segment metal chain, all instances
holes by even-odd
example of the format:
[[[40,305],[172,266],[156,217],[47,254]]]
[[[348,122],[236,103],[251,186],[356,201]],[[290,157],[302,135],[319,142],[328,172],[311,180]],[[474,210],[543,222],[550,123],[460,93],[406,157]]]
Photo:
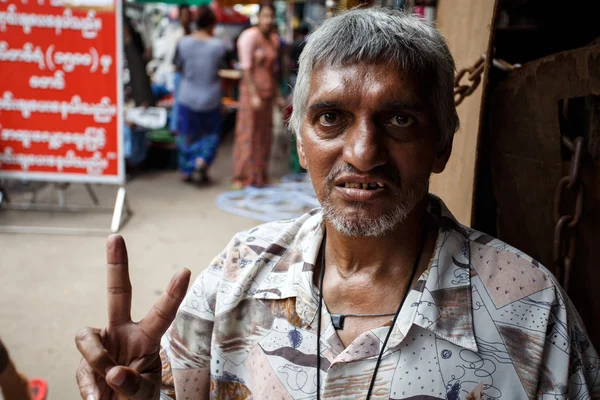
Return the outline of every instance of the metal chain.
[[[554,261],[557,267],[557,277],[562,284],[564,289],[568,291],[575,253],[577,228],[583,216],[585,189],[580,177],[584,140],[583,136],[578,136],[573,140],[566,136],[562,136],[562,144],[571,152],[570,173],[559,180],[555,193],[554,206],[554,218],[555,224],[553,254]],[[457,73],[454,84],[455,106],[461,104],[463,100],[474,92],[481,82],[485,64],[485,53],[471,67],[462,69]],[[500,59],[492,59],[492,66],[506,72],[510,72],[521,67],[521,64],[512,64]],[[563,115],[566,121],[566,114],[568,102],[564,102]],[[564,212],[567,203],[572,205],[568,212]],[[466,76],[468,81],[462,82]],[[571,200],[568,203],[565,199]]]
[[[555,193],[554,206],[554,216],[555,226],[554,235],[553,258],[557,268],[557,277],[562,284],[564,289],[568,291],[577,242],[576,238],[577,228],[583,216],[585,189],[584,185],[580,178],[584,140],[583,136],[578,136],[573,140],[566,136],[562,136],[562,144],[571,152],[570,173],[559,180]],[[462,69],[457,73],[454,84],[455,106],[461,104],[463,100],[474,92],[481,82],[486,56],[483,54],[471,67]],[[492,59],[492,66],[506,72],[510,72],[521,67],[521,64],[512,64],[500,59]],[[563,116],[566,121],[568,101],[563,104]],[[571,204],[569,211],[565,212],[566,204]],[[466,76],[467,82],[462,82]]]
[[[474,92],[481,82],[481,77],[484,70],[486,56],[483,54],[471,67],[462,69],[457,73],[454,84],[455,106],[461,104],[463,100]],[[520,67],[520,64],[511,64],[503,60],[494,58],[492,61],[493,66],[503,71],[508,72],[512,71]],[[464,83],[460,83],[466,75],[468,80]]]
[[[571,153],[570,170],[569,174],[560,179],[556,189],[554,203],[554,220],[556,224],[554,232],[553,253],[554,262],[557,268],[557,277],[562,284],[564,289],[568,291],[575,253],[577,238],[577,228],[582,218],[585,192],[585,187],[580,178],[582,161],[584,140],[583,136],[579,136],[572,140],[563,135],[562,142]],[[564,204],[569,204],[572,206],[568,208]]]

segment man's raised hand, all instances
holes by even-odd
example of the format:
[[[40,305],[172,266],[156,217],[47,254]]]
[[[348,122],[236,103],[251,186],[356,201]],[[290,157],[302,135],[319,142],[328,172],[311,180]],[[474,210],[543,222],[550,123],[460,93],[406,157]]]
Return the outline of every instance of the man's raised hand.
[[[184,269],[174,275],[166,290],[143,319],[136,323],[131,320],[131,308],[132,290],[129,277],[127,252],[124,240],[120,235],[112,235],[107,240],[108,300],[108,325],[105,329],[85,328],[76,335],[76,345],[83,357],[77,372],[77,380],[82,399],[91,400],[128,398],[135,399],[158,399],[160,394],[161,371],[160,348],[160,340],[174,319],[178,308],[186,293],[190,278],[190,270]]]

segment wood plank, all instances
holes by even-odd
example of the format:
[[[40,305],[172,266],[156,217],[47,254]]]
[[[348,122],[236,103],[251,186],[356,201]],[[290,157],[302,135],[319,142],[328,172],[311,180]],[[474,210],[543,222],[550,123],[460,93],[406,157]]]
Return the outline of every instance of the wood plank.
[[[559,180],[570,171],[570,157],[562,155],[561,136],[569,131],[561,131],[559,116],[559,101],[600,94],[600,46],[587,46],[551,55],[526,63],[518,70],[506,76],[489,97],[489,131],[494,195],[496,199],[498,237],[531,256],[557,275],[557,269],[553,259],[555,222],[554,217],[554,197]],[[600,162],[593,162],[588,152],[582,159],[580,178],[585,188],[582,219],[577,229],[574,264],[568,293],[585,324],[591,339],[596,347],[600,347],[600,275],[598,271],[598,261],[600,254],[598,223],[600,219]],[[572,209],[574,200],[565,194],[565,213]],[[574,130],[574,134],[587,136],[586,128]]]
[[[484,79],[482,85],[469,97],[464,100],[458,107],[461,126],[454,139],[452,154],[446,169],[442,174],[432,176],[431,183],[431,192],[441,197],[458,220],[465,225],[470,225],[472,216],[476,159],[483,88],[486,80]],[[457,69],[471,66],[483,53],[487,53],[491,34],[491,29],[495,7],[495,0],[439,0],[437,9],[436,26],[446,38],[457,65]]]

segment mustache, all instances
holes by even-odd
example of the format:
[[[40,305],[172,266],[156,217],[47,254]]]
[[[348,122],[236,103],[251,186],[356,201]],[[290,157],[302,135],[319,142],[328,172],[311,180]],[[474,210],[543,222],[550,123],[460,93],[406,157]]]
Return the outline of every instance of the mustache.
[[[399,172],[394,168],[390,165],[385,165],[383,166],[379,166],[369,171],[369,174],[378,177],[384,178],[393,183],[397,187],[400,185],[401,179]],[[361,174],[361,172],[350,164],[344,163],[335,166],[328,175],[327,179],[330,184],[340,175],[345,173],[352,174]]]

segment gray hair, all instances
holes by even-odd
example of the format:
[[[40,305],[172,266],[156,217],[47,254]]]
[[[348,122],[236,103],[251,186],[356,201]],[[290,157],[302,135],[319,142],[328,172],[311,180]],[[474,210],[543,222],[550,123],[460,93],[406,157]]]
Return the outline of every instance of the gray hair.
[[[293,110],[289,124],[292,131],[301,142],[300,130],[303,118],[306,112],[310,89],[312,72],[325,65],[338,66],[360,63],[390,62],[398,65],[399,70],[403,70],[418,77],[421,85],[427,92],[430,108],[435,111],[435,120],[440,136],[439,148],[445,149],[450,143],[459,125],[453,94],[455,66],[452,56],[441,34],[421,19],[408,13],[377,7],[362,9],[355,9],[341,13],[327,20],[309,37],[308,42],[300,57],[299,68],[293,99]]]

